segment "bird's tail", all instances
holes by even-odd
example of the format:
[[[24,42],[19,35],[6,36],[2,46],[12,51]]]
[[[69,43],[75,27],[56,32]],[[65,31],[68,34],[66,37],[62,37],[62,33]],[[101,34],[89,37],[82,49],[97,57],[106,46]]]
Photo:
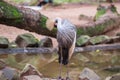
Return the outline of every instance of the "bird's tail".
[[[69,49],[67,48],[62,48],[64,47],[60,48],[59,49],[59,53],[58,51],[59,57],[59,63],[62,63],[63,65],[67,65],[69,61]]]

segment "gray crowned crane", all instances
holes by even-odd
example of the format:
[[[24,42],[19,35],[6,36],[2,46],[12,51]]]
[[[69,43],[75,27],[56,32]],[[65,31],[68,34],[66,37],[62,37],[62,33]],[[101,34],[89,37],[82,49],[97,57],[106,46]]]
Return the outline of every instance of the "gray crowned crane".
[[[67,67],[67,75],[66,80],[69,80],[69,71],[68,66],[69,60],[70,60],[72,55],[74,51],[76,40],[76,28],[71,22],[66,19],[58,18],[56,18],[54,22],[54,27],[58,28],[57,29],[57,36],[58,48],[58,52],[59,58],[58,58],[60,65],[60,75],[58,80],[61,80],[62,78],[61,76],[62,74],[61,75],[62,65],[66,65]]]

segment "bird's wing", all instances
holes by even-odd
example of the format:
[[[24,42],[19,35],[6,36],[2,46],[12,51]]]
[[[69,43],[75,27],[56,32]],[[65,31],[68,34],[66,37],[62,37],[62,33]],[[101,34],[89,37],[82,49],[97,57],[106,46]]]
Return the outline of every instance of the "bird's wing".
[[[58,43],[62,46],[66,46],[64,47],[70,48],[72,45],[74,41],[74,39],[76,36],[76,29],[74,25],[70,22],[68,20],[64,20],[63,19],[62,24],[61,26],[65,28],[60,32],[58,31],[57,37]]]

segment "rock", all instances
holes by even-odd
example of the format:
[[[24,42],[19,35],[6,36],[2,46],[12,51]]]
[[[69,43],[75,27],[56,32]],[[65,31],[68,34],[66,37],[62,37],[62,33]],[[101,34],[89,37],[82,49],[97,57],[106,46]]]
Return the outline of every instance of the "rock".
[[[9,48],[17,48],[18,46],[15,42],[11,42],[9,45]]]
[[[119,31],[116,35],[116,36],[120,36],[120,32]]]
[[[0,80],[8,80],[4,75],[3,71],[0,71]]]
[[[9,40],[6,38],[1,36],[0,39],[0,48],[8,48],[9,44]]]
[[[83,35],[81,36],[77,39],[76,44],[78,46],[82,46],[88,44],[89,42],[90,37],[87,35]]]
[[[20,76],[20,80],[24,80],[25,76],[34,75],[41,77],[42,77],[42,74],[40,73],[39,72],[35,67],[30,64],[26,64],[26,65],[22,71],[21,70]]]
[[[110,66],[106,68],[104,68],[104,70],[112,72],[120,72],[120,66]]]
[[[6,78],[8,79],[6,80],[18,80],[19,76],[18,78],[19,74],[18,71],[16,69],[8,67],[5,67],[5,68],[1,70]]]
[[[101,36],[95,36],[90,39],[90,43],[93,45],[98,44],[105,43],[109,42],[110,38],[108,36],[104,35],[99,35]]]
[[[92,70],[88,68],[85,68],[81,73],[79,77],[79,80],[101,80],[99,76]]]
[[[24,75],[23,80],[43,80],[43,79],[36,75],[30,75],[29,76],[25,76]]]
[[[53,47],[52,39],[48,37],[46,37],[42,39],[41,40],[39,44],[39,47]]]
[[[15,41],[16,44],[20,47],[38,47],[38,41],[32,34],[26,33],[24,34],[18,35]]]
[[[120,80],[120,74],[116,74],[112,76],[106,78],[105,80]]]
[[[4,61],[0,59],[0,69],[2,69],[6,67],[6,65]]]

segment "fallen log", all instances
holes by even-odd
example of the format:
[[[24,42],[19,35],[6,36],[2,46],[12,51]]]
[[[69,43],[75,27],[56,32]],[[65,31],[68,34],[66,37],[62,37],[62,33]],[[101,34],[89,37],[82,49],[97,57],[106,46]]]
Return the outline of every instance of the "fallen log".
[[[9,48],[7,49],[0,49],[0,54],[38,54],[53,53],[57,53],[57,48]],[[85,52],[93,51],[100,50],[119,50],[120,48],[120,43],[117,43],[113,44],[108,44],[96,45],[84,47],[76,47],[74,53]]]
[[[48,21],[48,17],[45,16],[38,11],[33,10],[33,9],[23,7],[25,6],[20,7],[18,6],[14,6],[2,0],[0,2],[0,24],[3,24],[16,27],[18,28],[27,30],[32,32],[36,32],[36,33],[44,35],[49,36],[56,38],[56,34],[57,30],[56,28],[53,28],[53,30],[49,31],[47,26],[46,23]],[[103,15],[98,18],[100,19],[98,19],[92,23],[89,23],[81,25],[76,25],[77,29],[77,35],[78,37],[83,34],[89,35],[92,36],[101,34],[113,29],[114,28],[118,28],[120,24],[120,16],[118,16],[118,14],[111,12],[111,8],[110,10],[110,14],[109,12],[107,12]]]

